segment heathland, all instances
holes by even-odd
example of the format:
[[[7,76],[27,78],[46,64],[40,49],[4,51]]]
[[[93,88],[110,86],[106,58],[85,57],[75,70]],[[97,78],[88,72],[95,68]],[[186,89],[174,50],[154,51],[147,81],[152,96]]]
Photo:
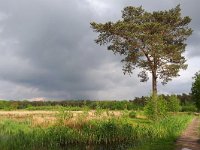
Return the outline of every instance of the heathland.
[[[70,149],[74,150],[85,149],[93,150],[104,149],[110,149],[149,150],[161,150],[159,149],[171,150],[175,149],[176,140],[190,122],[194,116],[193,114],[196,109],[192,102],[177,103],[175,95],[168,98],[158,98],[158,106],[162,109],[157,109],[156,117],[150,106],[153,103],[148,100],[143,102],[139,100],[137,101],[79,101],[53,102],[4,101],[1,101],[0,122],[0,149],[3,150],[27,149],[34,150],[39,149],[43,150],[52,149]]]

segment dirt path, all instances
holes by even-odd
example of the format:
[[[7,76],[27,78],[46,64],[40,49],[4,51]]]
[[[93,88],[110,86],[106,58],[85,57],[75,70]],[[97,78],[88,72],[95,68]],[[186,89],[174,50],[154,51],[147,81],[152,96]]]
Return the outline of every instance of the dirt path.
[[[191,123],[180,137],[177,141],[176,146],[177,147],[176,150],[200,150],[200,144],[199,140],[200,140],[198,133],[199,128],[200,124],[200,119],[197,117],[195,117]]]

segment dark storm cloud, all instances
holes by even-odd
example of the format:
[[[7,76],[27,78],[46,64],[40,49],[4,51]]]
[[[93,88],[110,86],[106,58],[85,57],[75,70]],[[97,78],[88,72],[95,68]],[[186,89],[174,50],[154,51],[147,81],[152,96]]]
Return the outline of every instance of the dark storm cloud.
[[[80,99],[114,99],[129,98],[142,95],[149,94],[150,90],[145,91],[144,88],[150,89],[150,83],[146,84],[139,83],[136,72],[131,78],[128,76],[124,76],[121,70],[120,57],[114,56],[111,52],[105,51],[106,47],[101,47],[95,44],[94,40],[97,34],[93,33],[89,23],[92,21],[103,22],[111,20],[115,21],[121,17],[121,10],[128,5],[138,6],[143,5],[144,8],[150,11],[162,9],[168,9],[174,7],[180,2],[185,16],[186,15],[192,16],[193,21],[191,25],[194,30],[194,35],[190,38],[189,45],[193,48],[189,55],[200,54],[200,52],[195,50],[199,46],[198,42],[199,38],[199,24],[197,4],[191,2],[199,3],[198,0],[186,1],[173,1],[163,0],[163,4],[159,0],[154,0],[150,3],[144,0],[140,1],[119,0],[117,3],[116,0],[74,0],[70,1],[58,0],[20,0],[16,1],[10,0],[0,0],[0,58],[0,79],[1,87],[0,98],[19,99],[24,98],[41,97],[61,99],[79,98]]]
[[[8,54],[17,57],[17,59],[10,62],[5,63],[5,65],[1,66],[1,70],[5,70],[0,74],[1,79],[10,81],[15,83],[37,88],[47,93],[43,96],[48,97],[50,92],[57,92],[66,93],[61,95],[61,98],[78,98],[85,97],[90,98],[90,95],[85,95],[85,91],[92,91],[104,89],[110,87],[102,81],[99,82],[96,78],[90,76],[90,70],[97,69],[104,63],[114,60],[113,56],[111,57],[104,52],[99,50],[101,49],[93,43],[94,34],[91,30],[89,24],[92,19],[92,13],[86,2],[82,3],[78,1],[72,1],[70,2],[49,0],[47,1],[31,1],[21,0],[17,2],[5,2],[0,7],[1,12],[9,15],[4,21],[3,31],[1,34],[1,38],[10,41],[9,46],[10,46]]]
[[[192,35],[188,40],[188,47],[192,48],[188,51],[189,57],[195,57],[200,56],[200,49],[199,51],[200,45],[200,24],[199,13],[200,13],[199,9],[200,1],[198,0],[189,1],[185,0],[181,0],[181,1],[177,1],[178,4],[178,2],[182,5],[181,6],[183,13],[184,16],[190,16],[192,20],[190,26],[193,30],[193,34]]]

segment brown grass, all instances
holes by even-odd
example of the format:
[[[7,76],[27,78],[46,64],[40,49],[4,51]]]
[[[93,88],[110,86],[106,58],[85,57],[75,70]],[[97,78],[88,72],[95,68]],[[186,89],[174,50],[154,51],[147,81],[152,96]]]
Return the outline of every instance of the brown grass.
[[[96,111],[92,110],[87,112],[81,111],[68,111],[68,113],[72,113],[72,115],[73,117],[65,119],[62,118],[62,116],[61,112],[55,111],[0,111],[0,119],[12,119],[16,121],[26,121],[28,120],[31,124],[33,126],[38,126],[47,127],[53,125],[54,125],[57,123],[61,123],[64,125],[71,126],[79,128],[79,126],[87,122],[87,121],[97,119],[95,120],[102,119],[106,119],[112,117],[120,117],[122,113],[119,111],[112,111],[106,112],[104,111],[99,114],[96,113]]]

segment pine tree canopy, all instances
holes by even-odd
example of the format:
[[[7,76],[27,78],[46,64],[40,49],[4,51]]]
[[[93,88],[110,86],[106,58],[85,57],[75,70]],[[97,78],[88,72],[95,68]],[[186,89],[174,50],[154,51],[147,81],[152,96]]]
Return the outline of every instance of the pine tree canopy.
[[[180,69],[186,69],[187,67],[186,60],[183,54],[185,51],[186,45],[185,41],[192,33],[192,29],[188,27],[191,20],[188,16],[184,17],[181,16],[180,4],[174,8],[164,11],[159,11],[149,12],[145,11],[142,7],[135,7],[129,6],[124,8],[122,12],[122,19],[116,22],[96,23],[92,21],[91,26],[95,32],[99,33],[97,39],[94,41],[98,44],[103,45],[107,45],[107,49],[112,51],[116,54],[122,55],[123,57],[122,61],[124,65],[123,68],[124,73],[132,74],[132,72],[136,67],[141,69],[141,71],[138,75],[141,79],[142,83],[143,82],[148,80],[148,72],[152,73],[152,84],[157,87],[156,83],[158,77],[164,85],[173,78],[179,76]]]

